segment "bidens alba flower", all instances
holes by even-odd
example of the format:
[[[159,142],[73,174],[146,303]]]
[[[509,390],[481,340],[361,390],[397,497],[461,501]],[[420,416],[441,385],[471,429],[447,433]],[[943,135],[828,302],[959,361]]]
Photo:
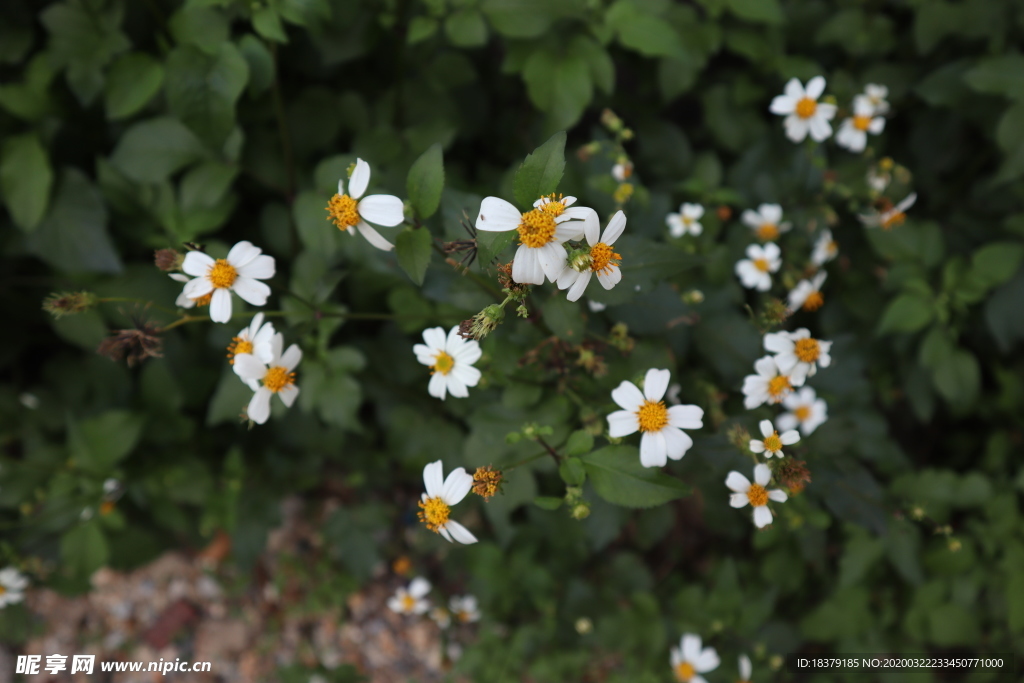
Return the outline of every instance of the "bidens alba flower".
[[[622,274],[620,269],[621,255],[615,252],[612,246],[624,231],[626,220],[624,213],[620,210],[613,215],[605,229],[603,236],[599,239],[599,224],[594,221],[585,221],[585,238],[590,247],[589,251],[581,250],[569,257],[567,262],[557,279],[557,287],[561,290],[568,289],[567,300],[575,302],[581,297],[594,274],[605,289],[610,290],[621,280]]]
[[[811,280],[801,280],[788,296],[788,310],[792,313],[801,308],[806,311],[813,312],[817,310],[823,305],[824,299],[820,290],[827,277],[827,272],[821,271]]]
[[[446,338],[443,328],[439,327],[424,330],[423,337],[425,344],[416,344],[413,348],[418,362],[431,368],[431,378],[428,385],[428,392],[431,396],[444,400],[448,393],[457,398],[468,397],[468,387],[475,387],[481,378],[481,372],[471,365],[481,358],[482,352],[477,341],[464,339],[459,334],[459,326],[451,328]]]
[[[646,372],[643,392],[631,382],[623,381],[611,394],[612,400],[624,410],[613,412],[607,417],[610,436],[615,438],[627,436],[638,431],[642,432],[640,451],[641,464],[646,467],[660,467],[666,464],[666,457],[678,461],[693,444],[691,437],[681,430],[702,428],[703,409],[695,405],[675,405],[667,408],[663,400],[670,380],[670,371],[666,369],[651,369]]]
[[[791,333],[787,332],[769,333],[765,335],[763,342],[766,350],[776,354],[775,360],[780,372],[787,374],[797,370],[807,377],[814,376],[819,366],[823,368],[830,366],[831,358],[829,354],[832,342],[819,340],[811,338],[809,330],[805,328],[801,328]]]
[[[700,637],[694,634],[683,634],[678,648],[673,647],[670,652],[670,661],[676,680],[680,683],[706,683],[706,680],[700,674],[712,671],[719,666],[720,660],[715,650],[710,647],[702,647],[702,641]]]
[[[272,395],[277,394],[286,407],[291,407],[300,392],[295,383],[295,368],[301,360],[302,352],[298,346],[293,343],[282,355],[283,335],[278,333],[272,336],[270,359],[265,363],[252,353],[242,353],[235,355],[233,367],[236,374],[251,387],[255,387],[253,396],[248,405],[247,412],[249,419],[258,424],[264,424],[270,416],[270,400]]]
[[[738,659],[738,665],[740,676],[738,683],[751,683],[752,667],[750,658],[746,655],[740,655]]]
[[[787,137],[794,142],[802,142],[809,132],[813,140],[821,143],[833,133],[829,122],[836,114],[836,105],[817,102],[824,90],[826,82],[822,76],[817,76],[809,80],[805,89],[795,77],[786,84],[783,95],[774,97],[769,110],[776,115],[785,115],[784,125]]]
[[[896,205],[884,211],[871,214],[863,214],[858,217],[862,223],[868,227],[880,227],[886,230],[890,230],[901,225],[905,222],[906,216],[905,211],[913,205],[916,201],[916,193],[912,193]]]
[[[522,213],[512,204],[497,197],[487,197],[482,202],[476,225],[477,230],[502,232],[513,230],[518,232],[520,244],[513,261],[512,279],[519,284],[543,284],[546,277],[554,283],[561,273],[567,256],[563,243],[570,240],[577,240],[582,236],[585,220],[597,224],[599,220],[595,211],[591,208],[570,206],[577,201],[575,197],[552,194],[537,200],[532,210]]]
[[[773,242],[783,233],[791,230],[791,223],[781,221],[783,213],[781,206],[777,204],[761,204],[756,211],[748,209],[742,213],[741,220],[753,230],[757,238],[764,242]]]
[[[0,571],[0,608],[6,607],[7,605],[21,602],[24,598],[24,591],[28,584],[28,579],[21,574],[18,570],[12,567],[7,567]]]
[[[175,305],[181,308],[188,309],[196,307],[208,306],[212,299],[212,292],[195,298],[187,297],[184,291],[178,295],[175,301]],[[177,282],[186,283],[190,282],[192,278],[181,273],[172,273],[168,276]]]
[[[396,613],[410,615],[410,614],[421,615],[428,611],[430,604],[425,598],[431,590],[431,585],[429,581],[421,577],[412,579],[408,587],[399,587],[396,592],[387,602],[388,607]]]
[[[751,451],[758,454],[765,453],[767,457],[783,457],[782,445],[792,445],[800,440],[799,434],[794,430],[786,431],[780,435],[769,420],[762,420],[759,424],[759,428],[763,436],[763,440],[750,440],[749,447]]]
[[[867,100],[858,98],[854,102],[853,116],[843,121],[836,135],[836,144],[853,152],[863,152],[867,142],[867,134],[878,135],[883,131],[885,124],[885,119],[879,116],[875,116],[876,111]]]
[[[393,245],[380,235],[368,222],[387,227],[395,227],[404,221],[403,201],[394,195],[377,195],[363,196],[369,184],[371,173],[369,163],[357,158],[355,166],[348,181],[348,193],[346,193],[344,179],[339,179],[337,194],[330,199],[326,209],[329,215],[326,219],[331,221],[342,231],[354,236],[353,227],[376,248],[387,251],[393,249]]]
[[[472,595],[454,596],[449,600],[449,608],[451,613],[458,622],[463,623],[472,623],[478,621],[481,616],[476,597]]]
[[[275,329],[272,323],[268,322],[264,323],[264,316],[261,312],[254,316],[250,325],[240,331],[237,336],[233,337],[231,343],[227,348],[227,355],[230,364],[234,365],[235,357],[240,354],[251,354],[264,363],[270,363],[273,354],[271,342],[275,333]]]
[[[799,427],[804,436],[810,435],[819,426],[827,420],[827,405],[825,401],[817,397],[814,389],[810,387],[803,387],[799,391],[786,396],[781,403],[789,411],[778,416],[775,421],[777,428],[784,431]]]
[[[272,256],[263,255],[261,250],[246,240],[234,245],[224,259],[214,259],[201,251],[191,251],[185,257],[182,264],[183,273],[194,277],[185,284],[182,295],[200,305],[202,296],[210,294],[210,315],[212,322],[227,323],[232,318],[232,290],[248,303],[257,306],[264,306],[271,290],[267,285],[259,281],[273,277],[275,273],[275,262]],[[177,305],[182,305],[180,296]]]
[[[878,114],[886,114],[889,110],[890,106],[887,100],[888,90],[886,86],[874,84],[866,84],[864,93],[855,97],[855,107],[858,100],[869,106]]]
[[[464,499],[473,486],[473,478],[461,466],[450,472],[447,478],[443,478],[443,463],[439,460],[424,466],[424,476],[425,492],[419,505],[421,509],[417,514],[420,521],[424,523],[429,530],[440,534],[450,542],[454,540],[464,544],[477,543],[477,538],[459,522],[449,519],[451,507]]]
[[[702,234],[702,225],[699,221],[702,217],[704,213],[704,208],[699,204],[685,203],[681,204],[679,213],[671,213],[667,215],[666,220],[671,236],[677,238],[687,234],[696,236]]]
[[[755,482],[751,483],[745,476],[736,471],[732,471],[728,474],[725,484],[733,492],[730,497],[730,505],[734,508],[740,508],[745,506],[749,503],[753,508],[753,519],[756,526],[762,528],[772,523],[773,516],[767,505],[769,500],[781,503],[789,498],[783,490],[767,490],[766,487],[772,476],[771,471],[767,465],[759,464],[754,468],[754,476]]]
[[[811,261],[815,266],[820,267],[826,263],[836,258],[838,254],[838,244],[834,239],[831,230],[826,228],[822,232],[815,242],[811,257]]]
[[[766,403],[773,404],[779,403],[792,392],[794,387],[803,385],[806,378],[805,372],[798,366],[788,373],[783,373],[777,366],[775,358],[771,356],[765,356],[755,362],[754,367],[757,374],[746,376],[742,388],[742,392],[745,396],[744,404],[747,409],[754,409]]]
[[[771,287],[771,273],[777,272],[781,266],[780,249],[776,244],[769,242],[763,246],[749,245],[746,251],[747,258],[736,262],[735,271],[744,287],[761,291],[768,291]]]

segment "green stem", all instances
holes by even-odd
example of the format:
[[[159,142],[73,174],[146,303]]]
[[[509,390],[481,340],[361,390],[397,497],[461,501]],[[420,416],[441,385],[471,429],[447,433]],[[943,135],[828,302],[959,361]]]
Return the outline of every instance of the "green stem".
[[[501,467],[502,472],[506,472],[534,461],[548,454],[549,453],[545,450],[510,465]]]
[[[491,283],[472,271],[468,268],[462,267],[457,265],[456,270],[462,274],[469,277],[472,281],[483,289],[483,290],[496,297],[501,297],[502,292],[492,285]],[[432,241],[432,248],[447,259],[448,256],[436,241]]]
[[[149,307],[174,315],[178,311],[154,304],[150,301],[138,298],[124,297],[104,297],[97,300],[101,303],[122,303],[127,302],[144,304]]]

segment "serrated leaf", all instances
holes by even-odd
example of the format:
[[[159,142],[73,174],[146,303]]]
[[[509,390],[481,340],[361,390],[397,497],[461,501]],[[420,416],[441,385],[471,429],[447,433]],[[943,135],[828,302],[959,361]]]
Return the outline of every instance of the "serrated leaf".
[[[569,457],[562,461],[559,466],[559,473],[563,481],[570,486],[582,486],[586,479],[586,470],[581,460],[576,457]]]
[[[22,230],[28,232],[36,228],[45,215],[53,182],[53,173],[46,151],[35,134],[27,134],[10,138],[4,143],[0,157],[0,191],[13,221]]]
[[[426,219],[435,213],[439,205],[444,187],[445,178],[443,160],[443,151],[440,143],[435,143],[414,162],[410,168],[407,178],[407,190],[409,198],[414,210],[421,219]]]
[[[885,309],[877,329],[877,334],[881,335],[894,332],[912,332],[922,329],[931,321],[934,315],[934,305],[930,299],[917,293],[904,293],[891,301]]]
[[[547,194],[554,193],[563,175],[565,166],[565,157],[564,152],[566,140],[566,131],[559,131],[527,157],[516,172],[514,183],[514,196],[521,208],[532,207],[534,201]]]
[[[690,493],[690,488],[679,480],[664,474],[653,468],[646,468],[641,465],[637,448],[626,446],[607,446],[581,458],[592,485],[599,496],[608,502],[626,507],[637,508],[653,507],[684,496]]]
[[[594,441],[593,435],[584,430],[577,430],[571,434],[564,448],[566,455],[571,456],[579,456],[588,453],[593,449]]]
[[[406,230],[400,233],[396,240],[396,254],[399,264],[402,268],[417,285],[422,285],[431,256],[432,248],[432,236],[426,228]]]

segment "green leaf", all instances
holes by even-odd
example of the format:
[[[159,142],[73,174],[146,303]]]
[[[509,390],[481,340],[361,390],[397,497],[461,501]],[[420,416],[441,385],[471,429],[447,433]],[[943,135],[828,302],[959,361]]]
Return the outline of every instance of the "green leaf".
[[[329,257],[333,255],[337,248],[337,238],[338,228],[328,221],[328,215],[325,210],[328,201],[317,193],[310,191],[304,191],[299,194],[292,206],[293,219],[303,245],[309,250]]]
[[[586,479],[586,471],[582,461],[576,457],[569,457],[560,463],[559,468],[559,473],[563,481],[570,486],[582,486]]]
[[[886,308],[877,329],[877,334],[882,335],[894,332],[912,332],[922,329],[931,321],[934,315],[934,304],[929,298],[917,293],[904,293],[891,301]]]
[[[545,195],[555,192],[564,172],[565,164],[564,150],[566,141],[566,132],[559,131],[526,158],[515,174],[514,193],[517,203],[523,208],[531,207],[536,200]]]
[[[481,266],[485,266],[509,247],[518,234],[515,230],[502,232],[482,231],[478,232],[477,238],[478,252],[478,262]]]
[[[79,421],[74,429],[70,430],[69,435],[74,456],[77,464],[101,473],[107,472],[134,449],[141,435],[144,422],[140,415],[125,410],[112,410]]]
[[[770,24],[780,24],[783,20],[783,13],[782,8],[778,0],[726,0],[726,4],[730,12],[740,18],[752,22]]]
[[[577,430],[570,435],[565,446],[565,453],[569,456],[578,456],[587,454],[593,449],[594,441],[593,435],[584,430]]]
[[[78,100],[84,105],[89,106],[103,88],[103,69],[113,57],[129,48],[130,42],[120,29],[124,11],[123,3],[103,3],[64,2],[52,4],[39,15],[50,35],[49,50],[53,65],[66,69],[68,83]]]
[[[564,499],[560,497],[546,496],[541,496],[534,498],[534,504],[542,509],[552,511],[557,510],[564,503]]]
[[[672,56],[685,59],[686,52],[682,44],[682,38],[671,25],[660,18],[636,11],[619,12],[615,26],[620,44],[647,57],[665,57]]]
[[[0,192],[15,224],[24,231],[29,232],[36,228],[45,215],[53,182],[53,173],[46,151],[35,134],[27,134],[10,138],[4,143],[0,157]]]
[[[942,646],[971,645],[977,643],[980,633],[976,615],[959,604],[950,603],[933,609],[928,616],[930,639],[934,644]]]
[[[238,47],[249,67],[249,80],[248,87],[250,95],[257,95],[267,90],[272,84],[275,77],[275,65],[273,57],[264,43],[252,34],[247,34],[239,40]]]
[[[653,507],[684,496],[690,492],[689,487],[679,480],[663,474],[656,469],[643,467],[640,463],[637,448],[628,446],[607,446],[581,458],[592,485],[600,497],[613,504],[634,508]]]
[[[229,20],[224,12],[214,8],[195,6],[186,6],[177,11],[168,22],[169,29],[178,44],[192,44],[209,54],[216,55],[221,45],[229,40],[230,32]]]
[[[134,114],[145,106],[159,91],[164,79],[164,70],[161,64],[145,53],[131,53],[121,57],[112,65],[108,74],[105,90],[105,106],[107,117],[112,120],[125,118]]]
[[[111,163],[130,179],[138,183],[158,183],[164,181],[172,174],[205,156],[205,151],[201,143],[182,123],[172,118],[157,118],[133,124],[121,137],[110,158]]]
[[[410,21],[406,38],[408,44],[414,44],[427,39],[434,35],[439,27],[438,21],[432,17],[417,16]]]
[[[972,69],[964,75],[964,79],[968,86],[978,92],[1001,95],[1014,99],[1024,99],[1024,55],[1016,54],[1009,54],[984,58]]]
[[[61,538],[61,565],[76,576],[88,577],[107,562],[109,551],[106,539],[100,528],[98,520],[92,520],[71,528]]]
[[[561,292],[555,294],[545,302],[542,307],[544,321],[550,327],[552,332],[560,339],[575,343],[582,341],[585,330],[585,322],[582,312],[582,306],[577,302],[569,302]]]
[[[1020,315],[1020,303],[1024,298],[1024,269],[1008,282],[994,291],[985,304],[985,317],[988,327],[1003,353],[1009,352],[1015,343],[1024,338],[1024,316]]]
[[[523,75],[529,97],[536,106],[549,115],[548,128],[568,128],[577,122],[593,97],[590,63],[587,56],[577,51],[567,50],[563,52],[550,48],[540,48],[533,51],[523,67]]]
[[[952,404],[963,407],[968,407],[976,401],[979,395],[981,379],[979,365],[975,356],[969,352],[962,349],[958,349],[949,356],[945,363],[935,369],[933,377],[936,388],[939,394]]]
[[[181,46],[172,51],[167,60],[166,92],[170,111],[187,126],[205,143],[215,149],[220,149],[235,125],[235,106],[248,81],[248,65],[237,48],[232,43],[223,43],[216,55],[208,55],[196,47],[189,45]]]
[[[422,285],[432,252],[432,236],[426,228],[404,230],[396,238],[396,254],[399,264],[409,277],[418,285]]]
[[[435,213],[440,203],[441,197],[443,191],[445,178],[442,147],[440,143],[435,143],[414,162],[410,168],[407,178],[407,190],[410,202],[417,215],[422,219],[428,218]]]
[[[1008,612],[1008,618],[1010,631],[1016,634],[1024,633],[1024,571],[1018,566],[1011,571],[1006,590],[1006,596]]]
[[[975,251],[971,258],[972,276],[982,283],[985,288],[991,288],[1002,284],[1007,281],[1015,274],[1024,256],[1024,246],[1018,242],[992,242]]]
[[[445,31],[451,44],[458,47],[466,48],[484,46],[487,42],[487,27],[482,14],[478,10],[471,8],[462,8],[449,15],[445,21]]]
[[[68,169],[63,172],[51,209],[35,231],[27,237],[26,246],[28,250],[55,268],[68,273],[92,272],[115,273],[122,271],[122,264],[107,231],[107,212],[102,198],[85,175],[76,170]]]
[[[548,0],[484,0],[481,5],[481,9],[495,30],[505,36],[512,38],[536,38],[546,33],[554,20],[559,16],[559,4]]]
[[[288,39],[277,11],[271,7],[262,7],[254,12],[252,18],[253,27],[259,35],[272,41],[282,43],[287,43]]]

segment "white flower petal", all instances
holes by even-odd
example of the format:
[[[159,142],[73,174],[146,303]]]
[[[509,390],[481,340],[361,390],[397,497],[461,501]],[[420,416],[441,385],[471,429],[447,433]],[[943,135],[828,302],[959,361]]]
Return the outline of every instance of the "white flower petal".
[[[486,231],[505,231],[517,229],[522,221],[522,214],[514,205],[498,197],[487,197],[482,200],[480,211],[475,224],[476,229]]]
[[[636,412],[645,401],[644,394],[632,382],[626,381],[622,381],[611,393],[612,400],[624,410],[632,412]]]
[[[299,389],[295,384],[291,384],[284,387],[278,391],[278,395],[286,407],[291,407],[299,394]]]
[[[431,377],[428,386],[428,395],[444,400],[446,396],[448,383],[446,376],[439,372],[435,372]]]
[[[567,293],[567,300],[573,302],[578,301],[584,293],[592,277],[592,271],[587,270],[578,274],[578,276]]]
[[[667,457],[673,460],[677,460],[681,459],[693,444],[692,438],[680,429],[671,426],[667,426],[659,431],[665,439]]]
[[[776,489],[768,491],[768,498],[774,501],[782,503],[788,501],[788,496],[785,492],[781,490]]]
[[[771,478],[771,470],[766,464],[757,464],[754,469],[754,479],[757,484],[763,487],[767,485]]]
[[[611,413],[607,417],[609,428],[609,436],[616,438],[624,437],[639,431],[639,423],[638,418],[635,412],[622,410]]]
[[[245,353],[235,355],[232,367],[235,373],[244,380],[261,380],[266,375],[267,367],[258,359],[254,355]]]
[[[699,429],[703,427],[702,419],[704,413],[703,409],[695,405],[675,405],[668,408],[669,425],[673,427],[684,429]]]
[[[749,490],[751,483],[744,475],[736,471],[729,471],[725,484],[729,489],[735,492],[744,494]]]
[[[385,251],[389,251],[395,247],[383,237],[379,232],[364,221],[361,221],[355,226],[358,231],[370,244],[376,248]]]
[[[749,499],[746,493],[740,493],[739,492],[730,494],[729,503],[732,508],[741,508],[745,506],[749,503]]]
[[[210,317],[213,322],[223,323],[230,322],[232,315],[232,301],[229,289],[216,289],[213,293],[210,304]],[[255,283],[256,281],[250,281]]]
[[[659,432],[646,432],[641,436],[640,455],[641,464],[645,467],[663,467],[667,462],[667,448],[664,436]]]
[[[396,196],[380,194],[368,196],[361,199],[357,206],[357,211],[360,217],[368,222],[387,227],[394,227],[404,222],[404,209],[402,200]]]
[[[544,283],[545,275],[539,260],[538,249],[534,249],[521,245],[516,252],[513,263],[512,277],[515,282],[522,284],[532,284],[539,285]]]
[[[462,501],[472,488],[473,482],[473,476],[468,474],[463,467],[453,469],[445,480],[441,496],[443,501],[451,507]]]
[[[371,170],[369,164],[361,159],[357,158],[356,165],[349,179],[348,186],[348,195],[354,199],[360,199],[368,187],[371,175]]]
[[[214,266],[215,260],[203,252],[195,251],[190,251],[185,256],[182,265],[183,272],[189,275],[196,277],[205,276],[210,267]]]
[[[265,387],[260,387],[254,394],[247,407],[247,416],[254,422],[258,424],[264,424],[269,417],[270,411],[270,402],[271,394],[270,390]]]
[[[626,224],[626,217],[623,211],[619,209],[612,217],[606,227],[601,241],[607,244],[611,245],[623,234]]]
[[[229,252],[226,259],[236,270],[250,263],[262,253],[262,250],[247,241],[241,241],[234,245]]]
[[[670,381],[671,375],[670,371],[666,369],[656,369],[652,368],[647,371],[644,382],[644,395],[646,399],[653,402],[657,402],[662,400],[668,387]]]
[[[754,508],[753,515],[754,523],[758,528],[762,528],[770,524],[771,524],[773,518],[771,513],[767,506],[759,506]]]
[[[720,660],[716,652],[713,648],[707,647],[700,654],[694,662],[694,667],[697,672],[706,673],[715,669],[720,665]]]
[[[826,85],[825,79],[820,75],[814,77],[808,81],[805,90],[805,96],[813,100],[817,100],[823,93]]]
[[[441,459],[425,465],[423,473],[424,483],[426,494],[428,498],[435,498],[442,495],[444,488],[443,466]]]
[[[271,292],[270,287],[261,281],[239,275],[235,280],[231,288],[241,298],[252,305],[259,306],[265,305]],[[218,293],[223,292],[227,293],[227,290],[218,290],[214,294],[214,301],[216,301]],[[228,307],[228,315],[230,318],[230,304]]]
[[[478,540],[469,530],[458,522],[453,520],[449,520],[446,527],[455,541],[464,544],[472,544],[477,542]]]

